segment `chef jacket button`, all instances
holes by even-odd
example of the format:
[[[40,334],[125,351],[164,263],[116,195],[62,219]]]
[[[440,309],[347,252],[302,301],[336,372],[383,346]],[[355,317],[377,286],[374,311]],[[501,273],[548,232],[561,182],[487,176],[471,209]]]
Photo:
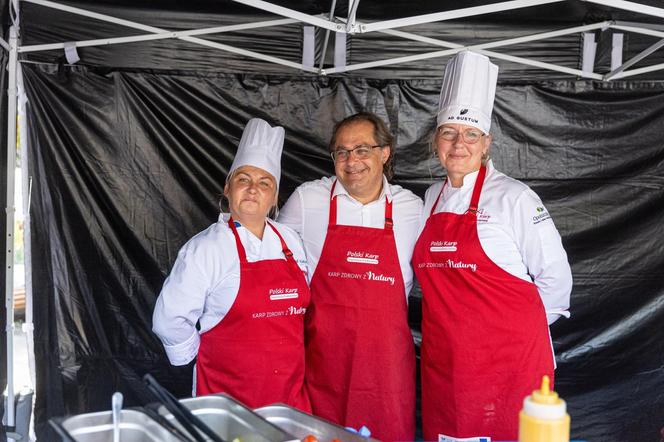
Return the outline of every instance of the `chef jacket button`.
[[[276,368],[274,371],[274,374],[277,374],[278,372],[278,371]]]

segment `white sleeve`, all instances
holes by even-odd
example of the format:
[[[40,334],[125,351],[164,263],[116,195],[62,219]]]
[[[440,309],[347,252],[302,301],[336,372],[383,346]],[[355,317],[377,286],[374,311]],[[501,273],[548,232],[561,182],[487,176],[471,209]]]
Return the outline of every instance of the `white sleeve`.
[[[161,340],[171,364],[176,365],[185,365],[196,357],[200,342],[200,337],[196,328],[196,324],[203,311],[208,291],[212,285],[210,281],[210,276],[201,268],[200,261],[203,257],[197,256],[201,250],[193,247],[190,240],[179,252],[176,261],[170,274],[164,283],[162,290],[157,300],[153,314],[153,331]]]
[[[302,195],[298,187],[291,195],[280,210],[277,220],[278,222],[287,226],[296,231],[301,238],[303,236],[304,224]]]
[[[561,238],[551,217],[538,196],[531,189],[527,189],[520,195],[515,204],[513,218],[514,233],[524,264],[537,287],[546,311],[548,323],[551,324],[561,316],[569,317],[569,305],[572,286],[572,276],[566,253],[562,245]]]

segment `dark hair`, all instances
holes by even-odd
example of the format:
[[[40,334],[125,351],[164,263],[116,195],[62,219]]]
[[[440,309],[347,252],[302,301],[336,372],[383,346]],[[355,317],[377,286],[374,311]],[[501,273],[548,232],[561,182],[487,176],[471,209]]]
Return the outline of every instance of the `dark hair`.
[[[390,154],[383,166],[383,172],[388,180],[392,179],[394,173],[393,164],[394,142],[394,138],[384,121],[380,117],[373,113],[365,112],[360,112],[345,118],[339,122],[334,126],[333,133],[328,146],[330,153],[336,148],[336,137],[339,130],[352,124],[363,122],[368,122],[372,124],[374,129],[373,135],[377,145],[384,146],[389,146]]]

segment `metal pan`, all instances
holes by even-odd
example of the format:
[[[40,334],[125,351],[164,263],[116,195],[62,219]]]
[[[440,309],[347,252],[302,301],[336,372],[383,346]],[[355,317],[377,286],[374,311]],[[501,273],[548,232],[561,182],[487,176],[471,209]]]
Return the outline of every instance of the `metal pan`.
[[[113,442],[113,420],[111,411],[105,411],[78,415],[64,419],[50,419],[51,424],[64,441],[89,442]],[[120,441],[125,442],[181,442],[186,441],[158,423],[145,413],[137,409],[122,409],[120,415]]]
[[[146,374],[143,378],[148,388],[165,408],[173,415],[175,419],[196,442],[227,442],[212,430],[202,421],[197,417],[191,413],[189,409],[183,405],[150,374]],[[159,423],[169,422],[165,419],[159,419]],[[155,413],[158,417],[160,414]]]
[[[377,439],[366,438],[351,432],[340,426],[320,418],[307,414],[289,406],[280,404],[276,404],[255,409],[254,411],[267,420],[300,439],[302,439],[309,435],[313,436],[321,442],[330,442],[334,439],[344,442],[377,442]]]
[[[220,437],[225,440],[230,441],[238,439],[242,442],[275,442],[298,441],[298,438],[279,427],[269,422],[239,402],[224,394],[217,394],[180,400],[180,403],[186,407]],[[180,429],[180,425],[164,406],[157,407],[157,412],[162,415],[174,425]]]

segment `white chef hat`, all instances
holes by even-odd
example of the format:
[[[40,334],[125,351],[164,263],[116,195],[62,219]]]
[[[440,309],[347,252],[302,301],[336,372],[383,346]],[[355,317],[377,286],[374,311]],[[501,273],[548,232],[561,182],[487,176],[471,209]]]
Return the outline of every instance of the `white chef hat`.
[[[446,65],[437,116],[437,127],[447,123],[463,124],[475,127],[488,134],[491,124],[491,117],[495,95],[498,72],[498,67],[490,61],[488,57],[471,51],[462,51],[455,55]]]
[[[281,156],[283,148],[285,130],[280,126],[272,127],[265,121],[259,118],[254,118],[249,121],[245,127],[233,162],[229,171],[229,175],[238,168],[248,165],[263,169],[269,173],[275,178],[277,186],[279,185],[281,170]]]

